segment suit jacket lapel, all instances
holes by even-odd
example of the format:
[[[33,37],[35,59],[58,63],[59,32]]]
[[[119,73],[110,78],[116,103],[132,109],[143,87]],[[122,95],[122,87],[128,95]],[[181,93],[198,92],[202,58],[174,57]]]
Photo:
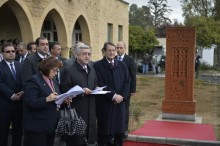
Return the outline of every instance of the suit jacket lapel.
[[[10,75],[12,79],[16,81],[12,73],[10,68],[6,62],[4,61],[3,60],[3,64],[6,70]],[[16,74],[16,76],[17,76],[17,75]]]
[[[51,94],[53,92],[47,83],[44,79],[41,73],[37,73],[39,74],[39,79],[41,80],[39,80],[41,84],[42,85],[44,90],[47,94]]]

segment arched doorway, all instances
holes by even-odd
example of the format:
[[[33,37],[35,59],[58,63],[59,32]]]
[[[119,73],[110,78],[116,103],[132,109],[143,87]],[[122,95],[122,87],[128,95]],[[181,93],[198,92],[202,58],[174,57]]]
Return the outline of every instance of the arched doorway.
[[[74,29],[72,38],[73,38],[72,44],[73,43],[72,45],[76,44],[78,42],[82,42],[82,35],[81,28],[78,22],[79,21],[76,21]]]
[[[29,13],[25,7],[26,6],[21,5],[15,1],[7,1],[9,2],[5,2],[0,8],[0,16],[1,20],[0,27],[0,40],[15,40],[15,39],[26,42],[33,41],[33,35],[29,18],[27,17],[27,13]]]
[[[47,38],[49,42],[58,41],[56,26],[53,19],[52,18],[50,14],[48,14],[43,23],[42,29],[41,32],[41,36],[43,36]]]
[[[59,12],[54,9],[52,9],[46,16],[43,23],[41,31],[41,35],[47,38],[50,42],[54,41],[58,41],[62,44],[66,46],[67,42],[67,36],[66,31],[63,20],[62,19],[59,13]]]
[[[58,41],[63,49],[62,54],[62,56],[67,57],[69,54],[67,47],[67,35],[65,26],[62,18],[58,11],[55,9],[51,9],[53,10],[50,10],[44,19],[41,30],[41,36],[43,36],[47,38],[49,42]]]
[[[72,45],[74,45],[78,42],[81,41],[89,45],[90,45],[90,33],[88,25],[84,17],[81,14],[77,20],[74,26],[72,37]]]

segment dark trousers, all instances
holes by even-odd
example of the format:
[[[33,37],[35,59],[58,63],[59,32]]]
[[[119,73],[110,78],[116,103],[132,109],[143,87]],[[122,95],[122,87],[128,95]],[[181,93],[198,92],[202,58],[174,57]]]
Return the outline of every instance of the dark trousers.
[[[9,129],[10,125],[12,125],[12,146],[21,146],[22,136],[23,131],[22,124],[23,114],[22,110],[21,110],[15,109],[17,110],[5,111],[0,111],[0,146],[6,146],[8,145],[8,141]]]
[[[24,136],[24,146],[54,146],[54,144],[55,134],[41,134],[33,132],[29,132],[25,131]]]
[[[120,134],[108,135],[98,135],[98,146],[123,146],[123,135],[121,132]]]
[[[125,104],[125,130],[128,131],[129,119],[129,111],[130,101],[130,97],[132,96],[128,96],[126,101]]]

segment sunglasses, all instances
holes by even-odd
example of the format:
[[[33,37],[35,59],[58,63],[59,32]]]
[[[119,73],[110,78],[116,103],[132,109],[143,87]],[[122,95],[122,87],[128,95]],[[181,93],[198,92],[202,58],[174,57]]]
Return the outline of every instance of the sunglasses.
[[[15,51],[13,50],[9,51],[3,51],[6,53],[15,53]]]

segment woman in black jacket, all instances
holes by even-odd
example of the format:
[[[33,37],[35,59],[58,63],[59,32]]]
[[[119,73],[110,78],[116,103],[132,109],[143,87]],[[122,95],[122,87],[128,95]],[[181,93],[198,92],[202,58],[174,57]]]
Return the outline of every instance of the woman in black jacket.
[[[24,136],[24,140],[25,146],[54,146],[55,131],[57,124],[59,113],[58,115],[57,106],[55,103],[55,100],[60,92],[59,90],[58,83],[53,79],[57,73],[58,69],[62,67],[62,62],[54,57],[48,57],[41,62],[39,66],[39,72],[28,79],[24,87],[24,132],[25,130]]]

